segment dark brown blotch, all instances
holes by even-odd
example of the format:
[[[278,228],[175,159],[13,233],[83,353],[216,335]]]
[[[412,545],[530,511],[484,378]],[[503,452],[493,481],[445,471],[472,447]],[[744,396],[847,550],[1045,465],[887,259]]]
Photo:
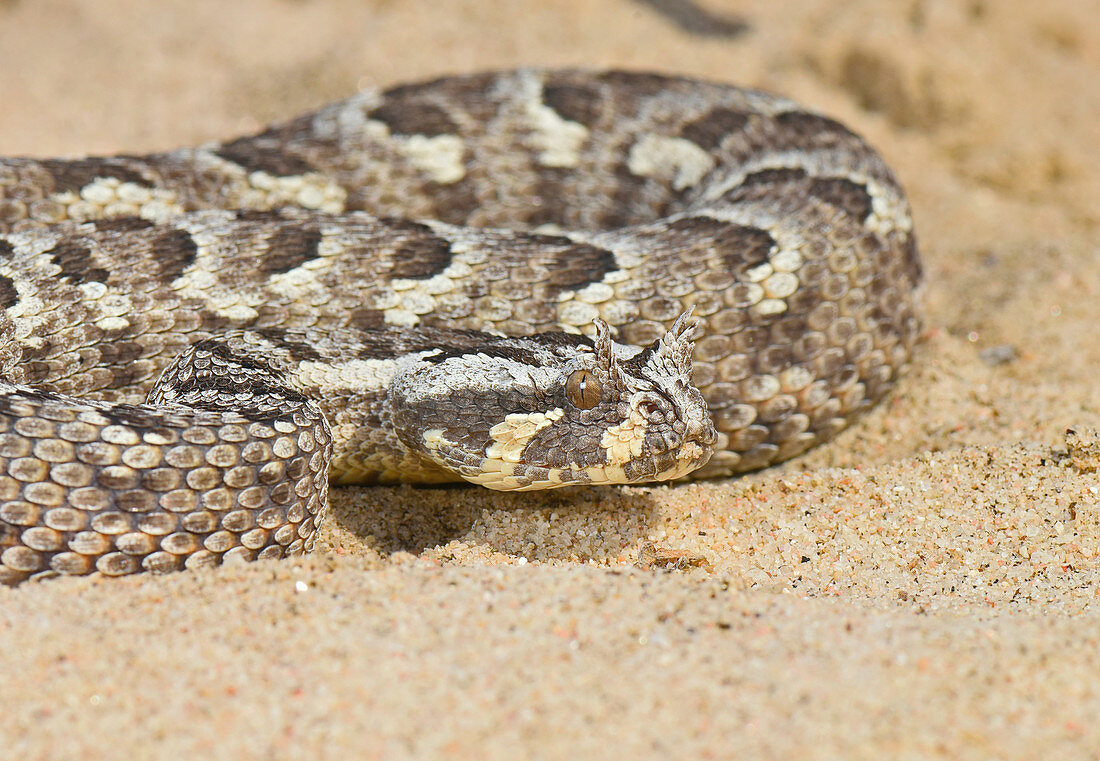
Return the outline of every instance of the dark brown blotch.
[[[809,194],[843,211],[850,216],[862,222],[867,219],[872,210],[872,203],[870,195],[865,186],[847,179],[846,178],[814,178],[809,184]]]
[[[438,328],[425,331],[430,338],[419,348],[411,349],[417,351],[445,345],[445,350],[424,359],[431,364],[438,364],[447,359],[472,354],[503,359],[529,365],[540,366],[545,364],[547,352],[561,356],[568,356],[576,352],[580,346],[592,348],[592,340],[586,336],[554,332],[542,333],[520,338],[502,337],[477,331],[448,328]]]
[[[393,251],[391,276],[396,278],[425,279],[440,273],[451,263],[452,255],[450,243],[437,235],[427,225],[398,219],[386,219],[387,235],[400,236],[393,244]]]
[[[376,329],[364,331],[358,338],[359,348],[355,356],[360,359],[393,359],[404,354],[430,350],[445,346],[452,352],[449,356],[473,352],[493,339],[491,335],[471,330],[452,328],[437,328],[429,326],[421,326],[416,329],[401,328],[381,325]],[[428,361],[435,361],[434,357]]]
[[[744,177],[741,183],[726,192],[725,197],[730,203],[762,201],[774,202],[779,196],[773,192],[776,186],[804,183],[808,176],[805,171],[799,168],[770,168],[750,173]]]
[[[624,156],[614,170],[615,178],[612,200],[600,216],[599,223],[601,229],[609,230],[621,228],[648,219],[664,216],[668,206],[667,201],[658,203],[656,209],[646,208],[647,202],[652,203],[656,183],[648,178],[633,174],[629,168],[629,163]],[[667,196],[668,190],[660,190],[660,196]]]
[[[238,351],[219,338],[210,338],[195,343],[192,348],[197,354],[208,353],[217,361],[210,364],[206,370],[199,370],[178,383],[178,391],[182,396],[194,392],[215,391],[230,395],[247,392],[256,396],[272,395],[293,403],[301,403],[307,401],[305,397],[285,383],[283,378],[261,357]],[[222,394],[213,395],[201,394],[201,398],[191,398],[188,403],[200,409],[224,409],[226,405]],[[251,372],[243,374],[231,372],[223,368],[237,366]],[[252,419],[259,419],[264,413],[255,417],[242,408],[241,413]],[[203,403],[209,398],[209,407]]]
[[[482,208],[482,204],[476,193],[476,184],[467,176],[460,180],[447,184],[430,181],[423,183],[421,194],[425,197],[431,199],[433,206],[433,218],[445,223],[459,225],[465,224],[471,215]]]
[[[743,130],[750,117],[749,113],[725,107],[718,107],[688,123],[682,128],[680,136],[695,143],[706,150],[711,151],[718,147],[726,135]]]
[[[0,309],[6,309],[15,305],[18,300],[18,293],[12,279],[0,274]]]
[[[278,208],[265,210],[257,209],[236,209],[231,211],[235,220],[243,222],[266,224],[281,222],[288,218],[284,209]]]
[[[383,101],[390,103],[412,102],[434,93],[442,93],[454,100],[458,101],[462,100],[461,93],[472,89],[474,96],[479,92],[483,95],[491,80],[495,78],[491,75],[464,75],[451,77],[442,77],[430,80],[396,85],[386,88],[382,93]]]
[[[367,113],[370,119],[385,123],[394,135],[422,135],[431,137],[458,132],[459,128],[444,109],[434,104],[418,102],[388,95],[382,105]]]
[[[497,102],[491,95],[492,86],[498,82],[499,73],[483,73],[471,75],[444,77],[430,81],[396,86],[383,91],[383,96],[387,104],[398,103],[409,103],[425,99],[425,94],[454,105],[468,116],[472,124],[488,124],[496,114]]]
[[[805,179],[808,175],[803,169],[796,167],[780,167],[761,170],[747,174],[739,187],[769,186],[794,183]]]
[[[315,347],[310,344],[301,333],[291,333],[278,327],[269,327],[255,331],[259,334],[277,346],[288,351],[294,361],[320,361],[322,357]]]
[[[498,358],[526,365],[536,365],[539,361],[539,355],[527,347],[506,342],[497,343],[482,343],[464,347],[454,346],[448,346],[446,350],[424,359],[431,364],[438,364],[448,359],[474,354],[491,358]]]
[[[524,457],[532,462],[539,462],[549,467],[563,469],[574,465],[584,468],[600,465],[606,463],[606,450],[600,446],[598,441],[591,438],[591,429],[567,417],[550,426],[545,427],[534,436],[524,449]],[[550,401],[557,406],[565,407],[567,405],[564,386]]]
[[[765,262],[778,245],[775,239],[767,232],[755,227],[730,224],[716,236],[716,246],[723,264],[729,270],[740,272]]]
[[[95,267],[90,248],[86,246],[71,240],[62,240],[53,248],[45,253],[51,256],[51,261],[60,267],[60,277],[66,279],[75,284],[91,281],[106,282],[109,276],[107,269]]]
[[[673,85],[683,84],[684,79],[657,74],[641,72],[609,71],[598,75],[597,80],[618,90],[618,95],[646,96],[660,93],[673,89]]]
[[[375,310],[368,310],[378,314],[379,320],[377,325],[363,326],[366,330],[354,356],[358,359],[379,360],[391,360],[398,356],[396,343],[381,321],[382,313]]]
[[[129,369],[133,362],[142,357],[143,351],[141,344],[133,340],[126,340],[118,338],[109,343],[105,341],[97,347],[101,355],[101,361],[103,365],[113,366],[112,371],[116,376],[120,373]],[[127,384],[115,382],[111,387],[120,388]]]
[[[777,115],[774,120],[784,133],[784,143],[822,147],[832,144],[858,139],[852,131],[838,121],[813,113],[802,111],[791,111]]]
[[[312,116],[306,115],[282,125],[277,125],[257,135],[239,138],[222,144],[213,151],[216,155],[241,166],[248,171],[263,171],[275,176],[293,176],[310,173],[314,169],[305,159],[290,152],[287,146],[300,142],[312,132]]]
[[[543,101],[564,119],[590,127],[597,122],[602,110],[602,102],[599,91],[594,88],[577,84],[548,82],[543,88]]]
[[[545,224],[566,225],[570,209],[564,188],[565,184],[572,174],[569,169],[552,167],[539,167],[539,175],[530,198],[531,210],[526,216],[525,223],[532,228]]]
[[[150,249],[154,254],[162,282],[169,283],[182,275],[187,268],[194,263],[197,256],[197,245],[189,234],[185,231],[173,228],[160,232],[150,243]]]
[[[140,407],[128,404],[115,404],[103,413],[114,423],[141,429],[161,427],[168,427],[167,422],[161,413],[144,406]]]
[[[323,235],[315,228],[288,225],[280,227],[270,239],[267,252],[263,255],[259,270],[266,275],[281,274],[289,271],[317,257],[318,247]]]
[[[138,158],[124,156],[108,158],[92,158],[72,160],[49,159],[41,161],[40,166],[47,171],[52,178],[55,192],[63,192],[67,191],[78,192],[98,178],[115,178],[123,182],[128,182],[148,187],[154,185],[142,174]]]
[[[670,247],[685,248],[706,247],[717,253],[724,269],[740,273],[767,260],[777,243],[767,231],[754,227],[724,222],[708,217],[690,217],[677,220],[669,224],[670,235],[665,238]]]
[[[14,246],[8,241],[0,238],[0,259],[10,259],[14,254]]]
[[[148,229],[154,226],[154,222],[134,216],[125,216],[106,219],[93,220],[92,224],[95,230],[100,233],[126,235]]]
[[[213,333],[221,332],[230,327],[242,327],[244,326],[223,315],[206,308],[197,309],[199,317],[201,328],[205,331]]]
[[[618,266],[613,253],[609,250],[582,243],[576,243],[564,237],[540,235],[532,235],[527,237],[532,243],[545,247],[539,258],[549,272],[548,278],[541,284],[544,297],[551,299],[556,298],[561,292],[578,290],[590,284],[601,282],[607,273],[616,270]]]
[[[363,307],[352,311],[349,316],[349,321],[352,326],[368,331],[377,330],[385,325],[385,316],[384,311],[371,308]],[[360,357],[363,358],[377,358],[375,357]]]

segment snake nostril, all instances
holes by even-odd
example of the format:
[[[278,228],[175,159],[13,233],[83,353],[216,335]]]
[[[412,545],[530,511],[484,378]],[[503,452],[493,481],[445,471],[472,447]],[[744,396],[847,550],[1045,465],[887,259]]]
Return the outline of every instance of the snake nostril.
[[[686,441],[695,441],[709,447],[715,444],[717,440],[717,433],[714,427],[709,420],[693,420],[688,422],[686,432],[684,436]]]

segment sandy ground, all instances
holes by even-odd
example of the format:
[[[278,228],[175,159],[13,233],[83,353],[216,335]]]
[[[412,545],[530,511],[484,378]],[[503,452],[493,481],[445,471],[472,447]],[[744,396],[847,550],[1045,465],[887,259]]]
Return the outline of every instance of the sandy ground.
[[[911,192],[926,265],[926,335],[914,366],[890,400],[839,439],[785,466],[740,479],[670,488],[608,489],[518,497],[470,489],[339,489],[317,553],[306,559],[155,578],[62,580],[0,591],[0,743],[6,758],[740,758],[1096,758],[1100,751],[1100,480],[1082,448],[1076,463],[1067,455],[1065,428],[1100,429],[1100,150],[1100,26],[1093,0],[709,1],[694,15],[665,0],[450,0],[0,1],[0,153],[46,155],[157,149],[240,133],[375,83],[519,64],[612,65],[693,74],[777,90],[846,121],[880,147]],[[681,558],[666,570],[654,556]]]

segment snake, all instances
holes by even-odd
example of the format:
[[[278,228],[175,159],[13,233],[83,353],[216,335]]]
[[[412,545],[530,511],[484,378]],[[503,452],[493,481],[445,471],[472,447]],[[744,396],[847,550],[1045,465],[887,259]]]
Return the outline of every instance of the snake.
[[[0,160],[0,584],[69,574],[159,572],[297,555],[311,549],[333,485],[464,481],[507,491],[731,476],[785,460],[835,435],[889,392],[912,355],[918,336],[919,258],[907,196],[878,152],[840,122],[756,89],[646,72],[525,68],[370,89],[245,137],[148,155]]]

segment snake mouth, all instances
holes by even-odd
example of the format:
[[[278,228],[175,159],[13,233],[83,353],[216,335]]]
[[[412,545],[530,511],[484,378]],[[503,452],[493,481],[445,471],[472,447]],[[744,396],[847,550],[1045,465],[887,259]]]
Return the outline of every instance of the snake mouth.
[[[712,439],[690,440],[673,449],[665,451],[639,462],[628,463],[623,469],[628,479],[627,483],[656,482],[667,481],[682,478],[705,465],[710,459],[713,453],[713,445],[717,438],[716,434]]]
[[[608,462],[584,467],[575,465],[563,468],[546,467],[496,459],[483,459],[479,469],[459,473],[465,480],[496,490],[519,491],[551,489],[579,485],[617,485],[659,482],[683,478],[707,464],[711,457],[717,437],[713,427],[703,429],[699,436],[675,446],[648,456],[621,463]]]
[[[665,481],[683,478],[709,462],[718,439],[717,431],[708,415],[698,419],[687,421],[682,439],[672,442],[645,461],[627,464],[627,471],[634,470],[637,477],[630,482],[649,481]]]
[[[696,459],[673,455],[668,457],[658,456],[645,463],[635,463],[641,467],[628,470],[618,465],[603,465],[572,469],[560,469],[518,466],[510,463],[502,463],[499,468],[491,467],[475,474],[463,475],[464,480],[495,490],[514,491],[547,490],[571,486],[594,485],[615,485],[638,484],[669,481],[686,477],[709,461],[712,451],[700,449],[700,454]]]

